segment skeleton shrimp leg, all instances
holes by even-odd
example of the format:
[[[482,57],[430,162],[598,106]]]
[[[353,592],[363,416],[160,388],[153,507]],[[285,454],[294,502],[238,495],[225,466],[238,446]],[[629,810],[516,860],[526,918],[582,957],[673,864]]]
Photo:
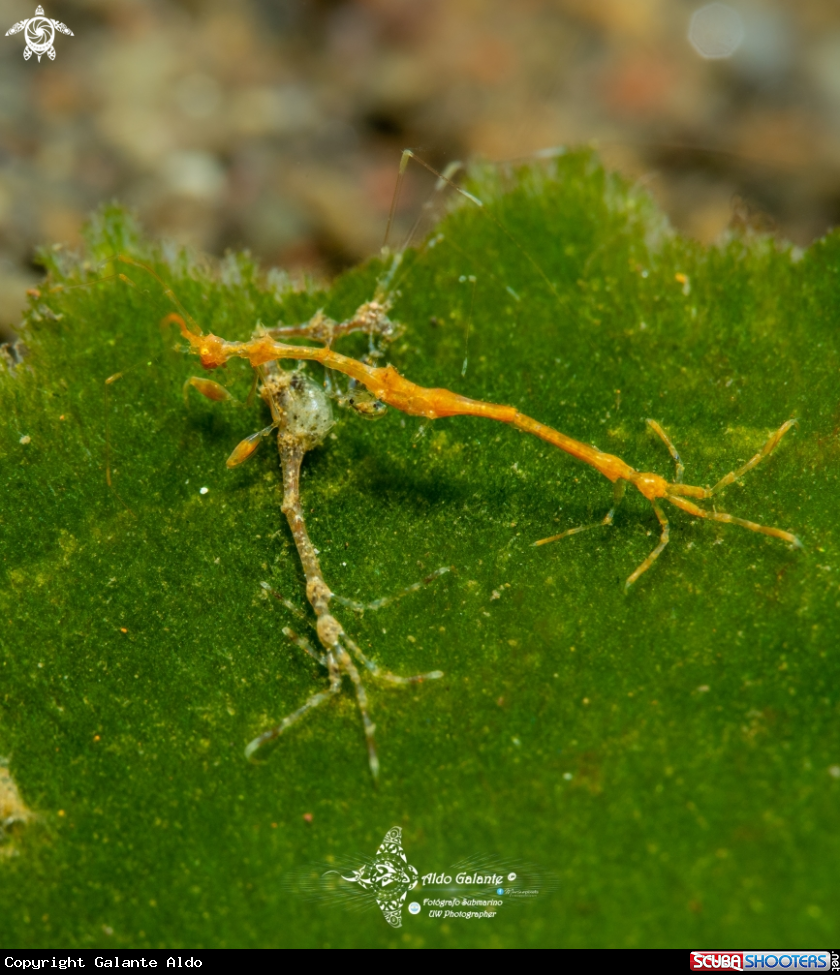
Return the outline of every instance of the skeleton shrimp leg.
[[[313,658],[322,666],[327,667],[328,665],[326,655],[320,654],[312,647],[308,640],[300,636],[288,627],[283,627],[282,631],[289,640]]]
[[[626,482],[622,481],[618,481],[613,484],[614,496],[613,505],[601,521],[578,527],[567,530],[559,534],[542,539],[534,543],[535,546],[540,546],[552,542],[557,541],[569,536],[594,528],[613,525],[614,513],[624,497],[626,486]]]
[[[676,468],[674,484],[681,484],[684,473],[684,466],[680,457],[675,447],[663,429],[655,420],[647,419],[646,422],[650,429],[654,431],[662,440],[665,444],[675,463]]]
[[[673,485],[673,493],[706,499],[711,498],[752,469],[765,457],[772,452],[790,428],[797,423],[797,419],[790,419],[783,424],[767,441],[761,449],[745,464],[740,468],[724,476],[714,487],[698,489],[693,488],[677,489],[677,485]],[[652,421],[647,421],[656,429],[659,426]],[[659,427],[657,431],[664,439],[664,434]],[[681,480],[678,476],[677,481]]]
[[[570,529],[556,535],[536,541],[534,546],[540,546],[593,528],[612,525],[616,509],[623,499],[625,493],[627,482],[623,480],[618,480],[613,483],[614,498],[613,505],[604,518],[598,522]],[[675,484],[680,482],[684,472],[684,467],[675,447],[657,422],[649,419],[647,423],[660,437],[668,448],[676,464],[676,473]],[[627,582],[628,586],[653,563],[667,543],[667,536],[644,563],[644,569],[636,570]],[[667,521],[659,508],[654,504],[656,512],[665,532],[668,532]]]
[[[358,612],[375,611],[387,606],[433,582],[438,577],[451,571],[447,565],[436,570],[425,578],[406,587],[394,595],[383,597],[368,603],[363,603],[333,594],[333,598],[338,602]]]
[[[625,591],[645,572],[647,571],[656,560],[667,545],[669,541],[670,533],[670,528],[668,520],[661,507],[656,500],[651,499],[651,504],[660,523],[661,529],[660,541],[656,547],[628,578],[625,583]]]

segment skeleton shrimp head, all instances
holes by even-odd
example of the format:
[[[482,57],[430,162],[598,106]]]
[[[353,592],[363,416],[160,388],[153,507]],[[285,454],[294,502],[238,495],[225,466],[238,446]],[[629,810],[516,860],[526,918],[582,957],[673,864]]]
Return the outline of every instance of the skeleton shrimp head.
[[[281,437],[298,444],[306,451],[322,443],[334,424],[331,403],[325,391],[302,370],[288,371],[282,369],[273,362],[261,367],[261,395],[272,411],[272,417]]]
[[[387,316],[391,306],[390,300],[383,299],[364,303],[357,309],[351,321],[356,327],[356,329],[378,337],[385,342],[391,342],[403,334],[405,326],[398,322],[393,321]]]
[[[228,358],[224,351],[225,341],[214,335],[203,335],[196,325],[191,326],[180,314],[170,313],[161,320],[161,326],[173,324],[177,325],[182,335],[190,344],[191,350],[200,356],[203,368],[210,370],[217,368],[225,364]]]

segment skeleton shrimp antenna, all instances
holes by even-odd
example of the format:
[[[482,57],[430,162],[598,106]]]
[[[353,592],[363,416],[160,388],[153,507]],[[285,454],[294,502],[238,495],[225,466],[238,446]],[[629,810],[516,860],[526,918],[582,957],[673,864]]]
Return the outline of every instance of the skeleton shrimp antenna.
[[[424,219],[432,208],[434,199],[446,185],[452,185],[452,178],[459,170],[464,168],[460,161],[452,161],[445,167],[443,175],[439,176],[430,197],[424,203],[422,209],[400,247],[392,253],[389,246],[389,240],[407,166],[410,158],[416,158],[410,150],[405,150],[402,155],[397,179],[389,213],[383,244],[381,250],[383,257],[391,256],[391,264],[388,271],[379,279],[376,298],[380,301],[386,299],[392,287],[394,278],[401,264],[403,255],[410,245]],[[481,202],[468,194],[477,203]]]
[[[391,262],[389,268],[378,280],[376,289],[375,300],[382,302],[386,301],[392,286],[394,278],[401,264],[404,251],[401,250],[392,255]]]
[[[165,294],[178,310],[188,324],[189,330],[196,335],[202,335],[202,329],[179,300],[174,292],[150,266],[121,253],[117,259],[122,263],[142,269],[151,275],[161,286]],[[134,285],[126,276],[119,274],[120,279]]]
[[[481,208],[498,228],[523,255],[559,302],[560,297],[555,287],[541,266],[523,245],[485,205],[478,197],[459,186],[451,178],[451,174],[447,175],[449,167],[442,174],[414,153],[411,149],[405,149],[403,153],[400,165],[400,174],[398,178],[398,190],[409,159],[414,159],[429,172],[437,177],[439,187],[444,184],[449,186],[456,192]],[[395,210],[397,192],[392,203],[391,216]],[[389,216],[389,231],[391,221]]]

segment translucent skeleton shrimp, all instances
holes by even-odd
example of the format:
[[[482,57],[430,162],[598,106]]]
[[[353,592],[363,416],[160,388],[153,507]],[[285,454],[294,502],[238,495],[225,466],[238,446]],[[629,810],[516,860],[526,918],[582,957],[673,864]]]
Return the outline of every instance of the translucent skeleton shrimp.
[[[305,452],[321,444],[334,423],[330,401],[324,390],[301,370],[285,371],[272,362],[258,367],[261,395],[271,410],[273,424],[240,442],[228,459],[227,467],[235,467],[251,456],[263,438],[276,429],[283,480],[282,510],[287,519],[305,575],[307,597],[316,615],[316,633],[325,653],[318,653],[307,640],[286,627],[283,633],[328,670],[329,688],[314,694],[299,708],[253,740],[244,751],[249,758],[263,745],[279,736],[307,713],[340,691],[343,676],[347,675],[353,684],[365,732],[370,768],[375,781],[379,775],[379,765],[374,737],[375,726],[370,717],[366,692],[353,656],[377,679],[393,685],[405,685],[443,677],[441,670],[404,678],[382,670],[360,650],[330,611],[330,601],[335,599],[357,609],[378,609],[448,571],[446,566],[394,597],[381,599],[366,606],[335,596],[324,580],[317,554],[308,534],[300,499],[300,469]],[[212,399],[220,399],[215,385],[206,380],[197,380],[190,384]],[[262,587],[282,599],[265,581]],[[295,607],[282,600],[294,612]]]

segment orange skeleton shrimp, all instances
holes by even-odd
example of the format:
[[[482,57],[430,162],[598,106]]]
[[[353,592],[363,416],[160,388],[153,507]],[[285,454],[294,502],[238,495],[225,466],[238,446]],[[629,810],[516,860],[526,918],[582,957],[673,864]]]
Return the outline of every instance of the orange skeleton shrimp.
[[[201,334],[196,322],[172,313],[166,320],[177,324],[206,369],[218,368],[234,357],[246,358],[254,368],[282,359],[312,360],[348,376],[360,383],[380,402],[406,413],[432,419],[458,415],[478,416],[506,423],[523,432],[534,435],[595,468],[614,484],[614,504],[602,521],[570,530],[534,543],[540,545],[601,525],[610,525],[629,482],[651,503],[661,527],[660,543],[626,580],[625,591],[654,563],[669,542],[669,523],[660,502],[664,500],[696,517],[739,525],[753,531],[781,539],[798,548],[802,545],[795,535],[781,529],[762,525],[722,512],[703,508],[688,499],[708,500],[753,468],[775,448],[796,420],[788,420],[772,435],[754,457],[741,467],[725,476],[712,488],[682,484],[683,465],[674,446],[658,423],[648,419],[647,424],[664,442],[676,464],[676,479],[672,483],[655,473],[637,471],[620,458],[578,441],[524,414],[514,407],[471,399],[446,389],[422,387],[401,376],[393,366],[376,367],[336,352],[328,346],[322,348],[297,346],[277,341],[270,330],[257,334],[248,342],[230,342],[212,334]],[[361,305],[353,319],[336,327],[344,332],[365,327],[373,334],[377,320],[387,323],[387,303],[374,301]],[[305,325],[282,331],[286,334],[322,336],[324,319],[319,315],[310,332]]]

